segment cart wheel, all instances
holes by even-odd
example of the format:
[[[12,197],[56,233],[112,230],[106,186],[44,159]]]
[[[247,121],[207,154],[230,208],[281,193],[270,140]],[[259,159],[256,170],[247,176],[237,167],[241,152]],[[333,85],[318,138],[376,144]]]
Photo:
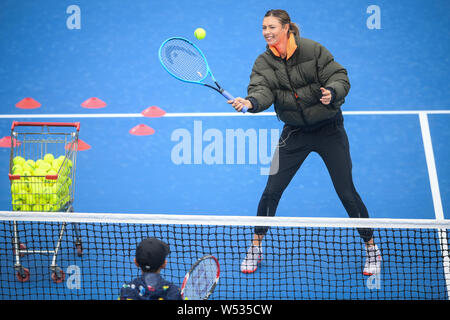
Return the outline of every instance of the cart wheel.
[[[16,277],[18,281],[23,282],[27,282],[30,278],[30,273],[28,268],[21,267],[19,271],[16,272]]]
[[[63,270],[61,268],[57,267],[56,267],[55,271],[52,271],[51,275],[51,279],[56,283],[62,283],[65,279],[65,274]]]
[[[20,252],[22,250],[26,250],[27,248],[25,244],[21,243],[19,244],[19,248]],[[19,255],[20,257],[24,257],[25,255],[25,253],[20,253]],[[14,249],[13,247],[13,253],[15,257],[16,254],[15,247]]]
[[[83,254],[83,250],[81,242],[75,244],[78,257],[81,257]]]

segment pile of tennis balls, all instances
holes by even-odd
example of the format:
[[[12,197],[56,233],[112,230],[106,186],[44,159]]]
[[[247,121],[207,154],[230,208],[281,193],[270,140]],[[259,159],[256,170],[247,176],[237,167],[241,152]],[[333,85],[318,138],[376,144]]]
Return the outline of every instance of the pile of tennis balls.
[[[20,179],[16,179],[11,180],[11,186],[12,204],[13,210],[24,211],[57,211],[66,203],[70,200],[70,193],[72,182],[71,175],[73,163],[70,159],[67,159],[63,156],[56,158],[51,153],[47,153],[42,159],[33,160],[17,156],[13,158],[13,166],[10,174],[20,176]],[[57,179],[46,179],[50,175],[57,175]]]

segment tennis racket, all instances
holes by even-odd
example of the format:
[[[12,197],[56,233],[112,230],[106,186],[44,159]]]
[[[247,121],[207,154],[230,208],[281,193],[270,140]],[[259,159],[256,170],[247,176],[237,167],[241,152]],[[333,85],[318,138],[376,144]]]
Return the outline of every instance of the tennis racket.
[[[235,99],[232,95],[221,87],[215,79],[208,65],[206,58],[200,49],[193,43],[186,39],[181,37],[172,37],[163,42],[159,50],[159,59],[165,70],[170,74],[177,79],[185,82],[203,85],[213,89],[223,95],[226,99],[231,100]],[[208,84],[204,82],[209,75],[214,85]],[[245,105],[241,112],[245,113],[248,109]]]
[[[185,276],[181,289],[182,298],[186,300],[207,300],[214,290],[218,282],[220,275],[220,266],[218,261],[213,255],[206,255],[198,260],[191,268]]]

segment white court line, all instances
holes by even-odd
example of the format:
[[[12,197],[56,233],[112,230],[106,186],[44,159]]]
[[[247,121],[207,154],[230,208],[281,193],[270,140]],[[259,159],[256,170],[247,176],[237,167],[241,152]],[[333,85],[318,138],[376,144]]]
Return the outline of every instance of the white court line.
[[[433,201],[435,212],[436,219],[443,220],[444,216],[441,198],[438,179],[433,148],[432,143],[430,130],[429,126],[428,117],[426,113],[420,113],[419,116],[422,136],[428,171],[430,184],[431,188]]]
[[[428,119],[428,115],[425,113],[420,113],[419,116],[422,135],[430,184],[431,188],[436,220],[439,221],[443,221],[445,217],[444,216],[438,178],[435,161]],[[444,274],[447,286],[448,299],[450,300],[450,260],[448,248],[447,233],[446,229],[439,229],[438,233],[443,259]]]
[[[139,113],[100,113],[96,114],[20,114],[0,115],[0,119],[10,119],[31,118],[130,118],[143,117],[143,115]]]
[[[140,113],[83,113],[81,114],[6,114],[0,115],[0,119],[9,119],[32,118],[143,118],[144,116]],[[409,115],[432,114],[450,114],[450,110],[393,110],[375,110],[371,111],[343,111],[343,115]],[[167,113],[162,117],[223,117],[252,116],[250,117],[259,116],[276,116],[275,112],[263,112],[255,114],[249,114],[251,113],[244,114],[236,112],[190,112],[188,113]]]

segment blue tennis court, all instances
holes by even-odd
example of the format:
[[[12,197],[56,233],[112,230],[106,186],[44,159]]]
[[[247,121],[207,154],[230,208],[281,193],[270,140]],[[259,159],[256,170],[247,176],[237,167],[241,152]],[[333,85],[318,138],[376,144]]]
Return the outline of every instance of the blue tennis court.
[[[204,87],[179,82],[165,72],[158,60],[158,48],[164,40],[172,36],[185,36],[202,49],[217,80],[234,96],[245,96],[253,61],[266,48],[261,33],[262,18],[267,10],[277,7],[285,9],[299,26],[302,36],[322,43],[348,71],[352,87],[343,107],[345,126],[349,137],[355,185],[372,218],[417,219],[449,219],[450,193],[449,139],[450,105],[444,93],[450,90],[448,81],[449,23],[446,12],[450,9],[448,1],[378,1],[380,28],[370,29],[373,13],[367,8],[373,3],[350,0],[339,2],[324,0],[319,7],[315,1],[243,1],[232,4],[227,2],[211,4],[207,1],[137,1],[125,6],[122,1],[77,1],[75,10],[71,1],[6,1],[0,4],[0,34],[2,67],[0,73],[0,139],[10,135],[12,121],[44,121],[81,122],[80,139],[91,147],[77,154],[74,206],[76,212],[240,216],[254,216],[267,180],[266,170],[284,124],[276,119],[273,108],[259,115],[235,114],[222,96]],[[277,217],[347,218],[347,214],[335,192],[326,167],[317,154],[311,154],[287,188],[278,207]],[[0,148],[0,211],[12,211],[9,176],[10,148]],[[25,284],[22,293],[32,297],[39,296],[47,286],[53,285],[44,272],[39,278]],[[13,255],[1,267],[2,280],[14,281]],[[444,273],[448,272],[441,266],[439,278],[429,280],[445,288],[433,298],[448,299]],[[96,109],[83,108],[81,104],[93,96],[107,103],[105,107]],[[42,105],[35,109],[20,109],[15,106],[28,96]],[[140,112],[154,105],[166,112],[163,117],[145,117]],[[154,129],[154,134],[139,136],[130,133],[131,129],[143,124]],[[193,34],[197,26],[206,29],[206,39],[196,40]],[[95,256],[88,253],[79,264],[90,265]],[[253,281],[264,285],[266,280],[254,275]],[[236,277],[245,276],[231,269],[229,273]],[[0,248],[4,256],[12,248]],[[258,271],[262,273],[272,266],[266,265]],[[429,245],[439,247],[436,238]],[[302,255],[302,249],[296,249],[295,255]],[[101,298],[115,298],[107,294]]]

